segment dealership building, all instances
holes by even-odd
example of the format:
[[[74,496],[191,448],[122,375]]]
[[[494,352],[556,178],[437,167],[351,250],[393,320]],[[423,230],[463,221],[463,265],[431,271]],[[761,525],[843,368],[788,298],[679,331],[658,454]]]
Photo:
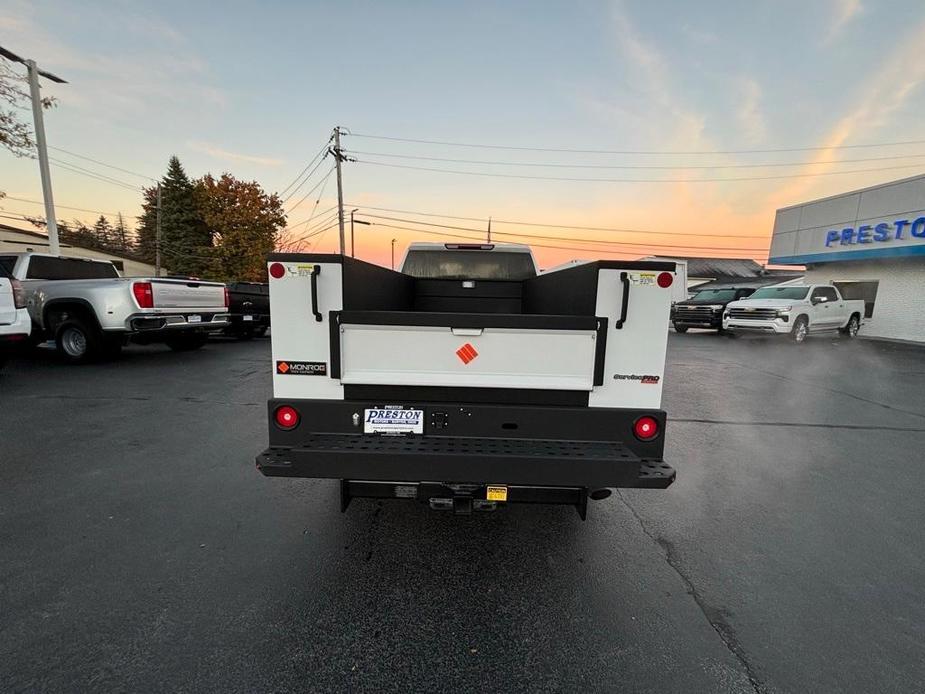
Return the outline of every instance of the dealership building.
[[[861,332],[865,336],[925,343],[925,174],[914,177],[779,209],[776,214],[769,263],[806,266],[805,283],[833,283],[847,299],[864,299],[866,314]]]

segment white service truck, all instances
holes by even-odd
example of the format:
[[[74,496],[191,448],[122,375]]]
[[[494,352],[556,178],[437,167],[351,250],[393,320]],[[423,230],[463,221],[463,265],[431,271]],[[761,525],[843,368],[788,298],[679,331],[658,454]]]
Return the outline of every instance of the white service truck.
[[[789,336],[794,342],[801,343],[811,334],[837,331],[849,337],[855,337],[860,329],[865,311],[865,302],[861,300],[847,300],[843,298],[837,288],[831,285],[767,286],[759,289],[746,298],[727,304],[723,316],[723,329],[730,334],[749,332]]]
[[[661,409],[671,288],[675,280],[673,262],[595,261],[538,273],[529,247],[513,244],[412,243],[398,272],[338,254],[273,254],[269,258],[274,398],[268,402],[269,447],[257,457],[257,467],[266,476],[340,479],[342,510],[356,497],[417,499],[439,510],[491,510],[506,502],[573,504],[584,519],[588,500],[606,498],[615,487],[667,488],[676,473],[663,459],[666,413]]]

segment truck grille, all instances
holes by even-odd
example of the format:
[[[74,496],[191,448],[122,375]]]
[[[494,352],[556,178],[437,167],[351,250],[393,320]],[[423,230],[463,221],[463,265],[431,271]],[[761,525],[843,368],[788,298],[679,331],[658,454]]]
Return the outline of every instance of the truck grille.
[[[675,306],[675,318],[680,319],[689,319],[701,321],[710,319],[714,311],[707,306]]]
[[[729,318],[741,320],[774,320],[777,316],[777,309],[765,308],[732,308],[729,312]]]

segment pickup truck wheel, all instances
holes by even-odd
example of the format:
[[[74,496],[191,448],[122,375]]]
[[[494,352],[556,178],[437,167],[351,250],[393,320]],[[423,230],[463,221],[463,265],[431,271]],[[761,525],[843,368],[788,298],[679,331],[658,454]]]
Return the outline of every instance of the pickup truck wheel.
[[[260,326],[254,331],[254,335],[258,337],[262,337],[266,335],[267,331],[267,326],[263,325],[264,326]]]
[[[191,351],[199,349],[205,345],[208,340],[208,333],[193,333],[191,334],[179,334],[170,336],[166,338],[165,342],[169,348],[175,351]]]
[[[841,333],[851,338],[856,337],[858,333],[860,325],[860,318],[856,315],[852,315],[848,323],[844,328],[840,329]]]
[[[791,333],[791,337],[794,342],[798,344],[803,343],[808,335],[809,330],[808,327],[808,320],[803,316],[801,316],[796,319]]]
[[[67,361],[71,363],[85,363],[92,360],[98,356],[101,350],[103,340],[99,332],[79,318],[69,318],[58,325],[55,334],[56,344],[58,353]]]
[[[680,326],[676,324],[675,323],[674,328],[677,333],[685,333],[689,330],[687,326]]]

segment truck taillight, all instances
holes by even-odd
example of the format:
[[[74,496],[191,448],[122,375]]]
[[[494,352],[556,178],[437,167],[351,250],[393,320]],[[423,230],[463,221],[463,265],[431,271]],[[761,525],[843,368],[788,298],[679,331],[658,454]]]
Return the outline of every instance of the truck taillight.
[[[299,422],[299,416],[297,411],[291,406],[284,405],[279,407],[275,410],[274,417],[276,424],[281,428],[287,430],[295,428]]]
[[[16,309],[26,308],[26,302],[25,291],[19,280],[15,279],[11,279],[12,290],[13,290],[14,305]]]
[[[224,307],[227,309],[230,305],[230,301],[229,290],[227,286],[223,286],[224,300]]]
[[[154,308],[153,289],[151,282],[136,282],[132,284],[132,290],[137,303],[140,308]]]
[[[657,282],[658,286],[662,288],[666,288],[670,287],[673,283],[673,277],[672,273],[666,272],[661,272],[657,277]]]
[[[645,441],[654,439],[659,434],[659,426],[657,420],[650,416],[642,416],[635,421],[634,426],[634,435],[639,439]]]

